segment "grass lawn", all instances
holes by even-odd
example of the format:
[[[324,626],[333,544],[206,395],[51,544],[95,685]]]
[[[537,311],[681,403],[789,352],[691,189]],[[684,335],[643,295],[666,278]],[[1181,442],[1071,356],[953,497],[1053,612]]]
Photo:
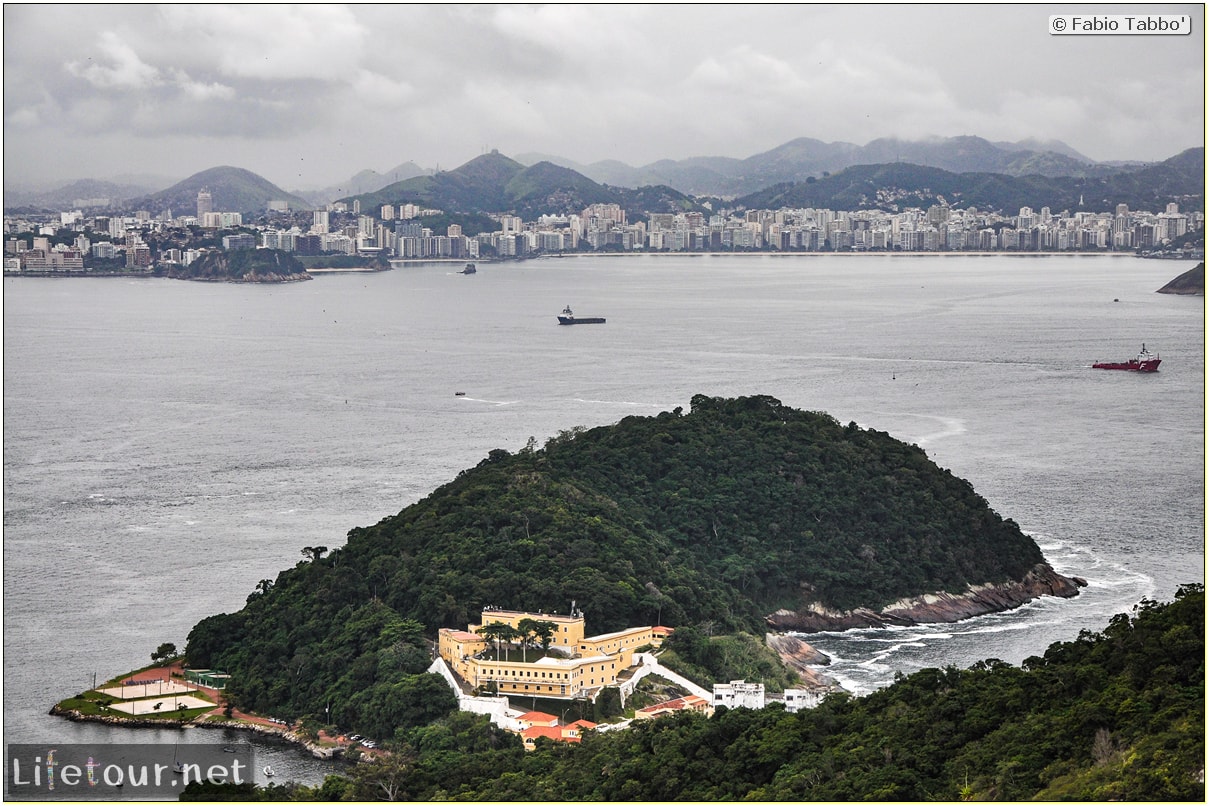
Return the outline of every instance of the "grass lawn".
[[[212,705],[179,711],[170,711],[145,714],[134,717],[130,714],[108,707],[108,703],[116,701],[111,697],[96,690],[91,690],[62,701],[58,704],[59,709],[73,710],[85,716],[109,716],[127,719],[135,718],[169,722],[179,720],[188,721],[212,710],[216,706]],[[209,702],[210,698],[201,692],[194,692],[190,695]],[[129,675],[122,675],[104,685],[109,685],[126,678]],[[156,699],[155,695],[136,699]]]

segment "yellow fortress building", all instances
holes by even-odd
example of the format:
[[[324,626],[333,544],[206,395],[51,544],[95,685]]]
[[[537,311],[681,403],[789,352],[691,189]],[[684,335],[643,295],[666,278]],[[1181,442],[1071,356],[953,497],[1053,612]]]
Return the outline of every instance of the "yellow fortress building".
[[[619,674],[634,665],[634,650],[645,645],[658,646],[669,630],[665,628],[637,627],[601,635],[585,637],[585,619],[573,606],[571,615],[536,613],[487,608],[483,610],[481,624],[469,624],[466,630],[440,629],[438,639],[438,652],[455,673],[470,686],[477,688],[493,684],[499,694],[527,695],[563,699],[594,698],[602,687],[617,685]],[[549,653],[533,661],[497,660],[492,653],[492,641],[478,630],[493,624],[504,624],[517,630],[524,620],[547,623],[550,627]]]

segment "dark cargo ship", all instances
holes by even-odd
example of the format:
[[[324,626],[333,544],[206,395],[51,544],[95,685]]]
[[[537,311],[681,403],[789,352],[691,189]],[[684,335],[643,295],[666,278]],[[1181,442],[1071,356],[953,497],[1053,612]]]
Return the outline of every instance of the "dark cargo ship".
[[[605,318],[601,317],[576,317],[569,305],[563,309],[562,314],[558,315],[559,325],[591,324],[605,323]]]

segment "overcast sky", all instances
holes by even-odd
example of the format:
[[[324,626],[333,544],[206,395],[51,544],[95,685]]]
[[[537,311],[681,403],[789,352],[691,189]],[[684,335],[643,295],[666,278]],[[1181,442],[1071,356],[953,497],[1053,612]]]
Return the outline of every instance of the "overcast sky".
[[[611,158],[634,164],[704,155],[748,157],[798,137],[863,144],[875,138],[976,135],[992,140],[1060,139],[1094,160],[1160,160],[1204,142],[1204,13],[1201,5],[1066,6],[1028,5],[861,6],[741,5],[518,5],[222,6],[202,5],[12,5],[4,6],[4,167],[6,183],[38,183],[146,172],[178,179],[219,164],[247,168],[290,190],[335,184],[366,168],[383,171],[410,159],[425,168],[453,168],[493,147],[510,156],[538,151],[587,163]],[[1192,36],[1050,36],[1048,14],[1095,10],[1119,14],[1137,11],[1191,14]]]

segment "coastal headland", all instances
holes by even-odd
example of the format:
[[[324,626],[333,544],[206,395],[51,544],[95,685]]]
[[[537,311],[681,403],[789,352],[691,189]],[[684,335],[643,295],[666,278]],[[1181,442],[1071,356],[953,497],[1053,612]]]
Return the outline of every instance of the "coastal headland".
[[[186,679],[183,663],[178,660],[169,664],[153,666],[119,675],[79,695],[62,700],[50,709],[49,714],[74,721],[91,722],[130,728],[220,728],[244,731],[277,738],[300,746],[318,758],[339,758],[353,743],[343,736],[328,736],[322,730],[314,737],[304,735],[285,721],[242,711],[229,704],[223,690]]]

